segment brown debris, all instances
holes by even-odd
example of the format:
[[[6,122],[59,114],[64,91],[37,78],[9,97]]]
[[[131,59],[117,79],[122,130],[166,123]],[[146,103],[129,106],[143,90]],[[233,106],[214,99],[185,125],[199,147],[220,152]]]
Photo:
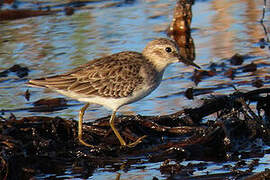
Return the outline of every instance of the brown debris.
[[[21,65],[16,64],[14,65],[6,70],[5,70],[1,72],[0,73],[0,77],[8,77],[9,73],[14,72],[12,73],[16,73],[16,75],[20,78],[24,78],[22,77],[28,76],[29,69],[26,67],[21,66]]]
[[[57,117],[54,118],[37,116],[20,118],[17,118],[13,115],[8,119],[0,121],[0,157],[1,179],[6,178],[12,178],[15,173],[23,178],[30,178],[40,173],[58,173],[63,174],[64,164],[68,162],[73,165],[72,172],[80,175],[85,178],[89,177],[96,168],[105,166],[111,164],[118,163],[124,158],[137,156],[142,157],[150,162],[164,162],[160,168],[161,173],[168,174],[172,177],[186,177],[191,175],[196,169],[205,167],[204,165],[192,164],[185,166],[178,163],[171,163],[170,159],[181,161],[182,159],[211,160],[217,160],[222,161],[238,159],[240,154],[245,158],[262,156],[262,153],[257,153],[259,148],[254,141],[259,138],[264,142],[269,142],[270,132],[269,124],[265,123],[262,119],[269,118],[270,101],[269,100],[270,96],[260,95],[270,93],[270,89],[265,88],[252,91],[245,93],[237,92],[228,96],[222,96],[204,100],[202,107],[186,109],[170,115],[162,116],[119,116],[116,120],[116,127],[127,142],[131,142],[144,135],[148,135],[142,143],[133,148],[123,148],[119,147],[119,142],[112,131],[109,125],[109,117],[99,119],[94,122],[86,123],[83,126],[84,132],[83,136],[85,141],[97,147],[93,149],[84,146],[79,143],[77,139],[77,121],[67,120]],[[252,165],[245,163],[241,158],[234,168],[231,168],[231,173],[223,174],[223,177],[235,177],[239,175],[244,176],[249,175],[252,171],[252,167],[256,166],[255,161]],[[200,122],[201,119],[214,113],[218,113],[217,118],[215,122],[210,121],[205,123]],[[257,103],[257,114],[246,104],[250,101]],[[129,169],[133,163],[137,164],[137,161],[130,161],[126,164],[125,168]],[[238,171],[238,169],[246,166],[250,167],[249,171]],[[47,165],[52,163],[56,165],[53,167]],[[249,148],[248,152],[244,151],[245,148]],[[222,177],[220,173],[217,177]]]
[[[67,107],[67,100],[64,98],[53,98],[49,99],[41,99],[37,101],[36,101],[33,103],[34,107],[32,110],[32,111],[37,112],[48,112],[58,110],[65,108],[66,105]]]
[[[25,93],[24,94],[25,99],[28,101],[30,100],[30,93],[28,89],[27,89]]]
[[[189,99],[194,99],[193,90],[193,88],[188,88],[185,92],[185,97],[187,97]]]
[[[74,10],[75,11],[73,7],[66,7],[65,9],[64,7],[65,15],[69,16],[74,14]]]
[[[54,14],[57,12],[53,11],[36,10],[24,9],[14,9],[10,10],[1,10],[0,13],[0,21],[6,20],[10,20],[21,19],[29,17],[41,16]]]
[[[64,12],[65,14],[69,16],[74,14],[75,9],[90,9],[94,8],[88,5],[92,3],[100,1],[101,0],[93,0],[87,1],[83,0],[85,1],[73,1],[66,3],[55,4],[51,6],[46,6],[42,7],[43,2],[36,2],[32,3],[34,8],[37,4],[40,7],[37,9],[20,9],[17,4],[15,0],[14,4],[12,1],[13,7],[15,9],[11,9],[1,10],[0,13],[0,21],[21,19],[32,17],[49,15],[53,15],[60,12]],[[2,4],[0,0],[0,9]],[[12,0],[7,0],[10,1]]]
[[[269,169],[265,169],[265,171],[258,173],[254,173],[254,174],[249,176],[244,179],[246,180],[265,180],[270,178],[270,170]]]
[[[179,47],[180,54],[185,58],[191,60],[195,60],[195,46],[193,40],[191,36],[191,28],[190,28],[192,17],[192,4],[195,2],[192,0],[178,0],[174,11],[173,19],[167,31],[168,36],[175,40]]]
[[[164,174],[168,174],[172,176],[175,175],[177,175],[178,179],[183,179],[179,177],[186,177],[190,176],[198,169],[202,170],[206,168],[207,164],[208,163],[189,163],[186,165],[182,165],[178,162],[173,162],[169,159],[164,161],[160,168],[161,173]]]
[[[262,38],[260,39],[259,40],[259,44],[261,49],[264,49],[266,45],[267,46],[268,46],[268,42],[264,40],[266,39]]]
[[[243,72],[253,72],[257,70],[257,64],[253,63],[251,63],[249,64],[244,66],[243,68]]]
[[[211,70],[207,71],[208,70],[199,70],[195,69],[193,74],[192,79],[195,83],[196,84],[197,84],[205,77],[211,77],[217,74],[216,73],[216,72]]]
[[[3,0],[4,5],[6,2],[6,4],[10,4],[14,3],[14,0]]]
[[[264,83],[262,79],[256,78],[253,80],[252,80],[251,84],[252,82],[252,86],[259,88],[264,86]]]
[[[237,53],[230,58],[230,63],[233,65],[241,65],[244,61],[244,56]]]

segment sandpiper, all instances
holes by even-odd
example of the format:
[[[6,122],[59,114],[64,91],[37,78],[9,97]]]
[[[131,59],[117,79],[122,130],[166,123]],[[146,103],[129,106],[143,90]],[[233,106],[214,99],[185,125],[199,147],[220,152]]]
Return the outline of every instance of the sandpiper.
[[[29,85],[33,86],[49,88],[69,97],[76,99],[83,102],[87,102],[81,109],[79,113],[78,130],[78,139],[84,146],[94,147],[94,146],[85,142],[82,138],[82,126],[84,114],[90,103],[94,103],[99,104],[113,111],[109,122],[112,129],[120,142],[121,146],[133,147],[140,143],[145,136],[140,137],[134,142],[127,144],[115,127],[114,122],[117,110],[124,105],[137,101],[148,95],[158,87],[162,79],[165,68],[169,65],[176,62],[182,62],[187,65],[190,65],[201,68],[193,62],[182,57],[179,53],[177,45],[171,40],[164,38],[160,38],[152,41],[147,44],[142,53],[130,51],[121,52],[104,57],[95,59],[66,73],[54,76],[40,78],[40,79],[29,80]]]

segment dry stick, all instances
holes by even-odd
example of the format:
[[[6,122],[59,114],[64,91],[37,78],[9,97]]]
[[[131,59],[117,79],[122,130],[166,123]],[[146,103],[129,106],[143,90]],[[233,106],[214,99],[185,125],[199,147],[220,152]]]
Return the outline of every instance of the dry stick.
[[[264,20],[266,8],[266,0],[264,0],[264,3],[262,16],[260,22],[263,28],[265,35],[267,44],[268,42],[269,44],[270,40],[269,42],[268,32],[264,24]]]
[[[246,103],[244,99],[243,98],[239,98],[238,101],[239,102],[241,103],[243,107],[252,117],[251,119],[250,116],[247,114],[246,114],[251,120],[252,118],[257,121],[257,122],[261,124],[262,123],[260,119],[250,108]]]
[[[266,42],[269,43],[268,31],[267,30],[265,26],[263,21],[260,22],[263,28],[266,39]]]
[[[264,0],[263,12],[262,17],[260,21],[262,23],[263,23],[265,15],[266,5],[266,0]]]
[[[186,115],[190,116],[193,121],[198,122],[204,117],[205,117],[223,109],[227,106],[230,105],[230,107],[234,107],[235,102],[237,102],[237,99],[241,98],[241,97],[245,99],[243,100],[257,101],[260,99],[257,97],[259,94],[270,93],[270,88],[261,88],[263,89],[259,89],[247,92],[248,93],[243,93],[239,92],[228,96],[222,96],[218,97],[210,102],[206,102],[205,104],[200,107],[192,109],[192,108],[184,110]]]
[[[146,127],[150,129],[153,129],[158,132],[166,132],[174,134],[185,134],[200,130],[204,130],[206,128],[195,126],[196,127],[186,126],[171,127],[160,125],[152,121],[145,120],[144,118],[138,118],[138,116],[136,120],[140,122],[140,124],[144,127]]]
[[[251,120],[255,120],[258,124],[262,124],[262,122],[258,116],[254,113],[246,103],[244,99],[243,98],[239,98],[238,101],[239,102],[241,103],[245,111],[242,111],[243,115],[244,113],[245,118]],[[252,131],[251,136],[250,134],[249,139],[253,138],[256,134],[256,130],[254,129],[250,130]]]

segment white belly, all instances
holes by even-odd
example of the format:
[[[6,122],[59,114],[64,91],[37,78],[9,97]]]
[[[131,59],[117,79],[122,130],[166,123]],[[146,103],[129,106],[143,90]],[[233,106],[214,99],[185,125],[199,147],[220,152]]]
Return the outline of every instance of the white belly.
[[[95,96],[89,97],[85,96],[69,91],[55,90],[58,92],[67,96],[78,100],[84,102],[92,103],[101,105],[109,109],[114,110],[114,111],[118,109],[122,106],[139,100],[150,94],[151,92],[155,90],[158,85],[156,85],[152,87],[142,87],[138,90],[135,91],[131,96],[118,98],[106,97]]]

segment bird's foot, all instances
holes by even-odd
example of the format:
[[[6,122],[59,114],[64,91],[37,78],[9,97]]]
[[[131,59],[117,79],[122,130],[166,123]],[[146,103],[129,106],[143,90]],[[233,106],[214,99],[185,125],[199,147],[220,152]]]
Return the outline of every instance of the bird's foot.
[[[135,146],[142,142],[143,139],[147,137],[146,135],[145,135],[141,137],[136,140],[136,141],[126,145],[123,145],[130,148],[136,147]]]
[[[84,141],[80,138],[79,137],[79,141],[82,145],[92,148],[96,148],[96,146],[89,144]]]

